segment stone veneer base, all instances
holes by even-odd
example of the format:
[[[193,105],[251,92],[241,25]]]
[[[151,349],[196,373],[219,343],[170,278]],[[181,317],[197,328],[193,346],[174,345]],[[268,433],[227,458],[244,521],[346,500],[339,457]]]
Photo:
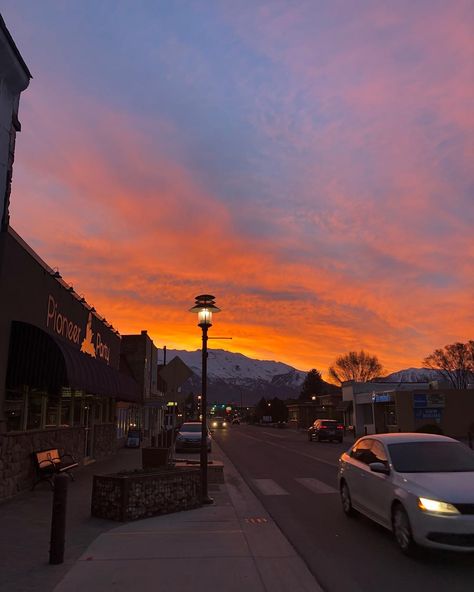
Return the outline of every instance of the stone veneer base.
[[[185,510],[193,509],[200,506],[200,472],[198,468],[167,467],[162,469],[150,470],[142,470],[105,475],[94,475],[91,505],[91,514],[95,517],[124,522]]]

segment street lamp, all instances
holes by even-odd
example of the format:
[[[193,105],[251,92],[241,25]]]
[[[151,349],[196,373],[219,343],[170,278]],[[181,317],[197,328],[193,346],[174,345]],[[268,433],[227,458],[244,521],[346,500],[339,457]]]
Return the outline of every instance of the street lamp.
[[[201,481],[201,500],[203,504],[208,504],[213,503],[213,499],[208,496],[208,473],[207,424],[207,352],[208,328],[212,326],[212,313],[216,313],[221,310],[215,306],[215,296],[205,294],[195,297],[195,304],[189,311],[198,313],[198,325],[202,330],[202,377],[201,400],[201,440],[200,459]]]

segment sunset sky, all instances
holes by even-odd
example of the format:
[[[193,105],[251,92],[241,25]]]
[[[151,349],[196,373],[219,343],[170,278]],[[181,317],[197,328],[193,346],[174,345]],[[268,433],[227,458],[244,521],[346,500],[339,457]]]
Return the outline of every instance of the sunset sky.
[[[258,358],[283,361],[303,370],[317,367],[327,379],[327,368],[339,354],[362,349],[377,355],[387,372],[420,364],[437,347],[474,338],[474,44],[474,3],[470,0],[400,0],[387,2],[356,0],[75,0],[3,0],[1,13],[34,78],[22,96],[11,202],[11,225],[31,246],[124,335],[147,329],[158,347],[198,349],[201,333],[189,311],[197,294],[213,293],[221,310],[210,333],[234,338],[209,344]]]

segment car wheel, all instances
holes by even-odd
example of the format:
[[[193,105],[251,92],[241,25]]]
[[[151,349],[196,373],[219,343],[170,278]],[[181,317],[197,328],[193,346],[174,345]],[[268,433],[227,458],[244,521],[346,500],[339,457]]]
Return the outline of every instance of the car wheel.
[[[309,432],[308,437],[308,441],[311,442],[312,442],[313,439],[311,434]]]
[[[321,437],[318,433],[317,440],[319,442],[321,442]]]
[[[345,514],[350,517],[354,515],[354,510],[352,504],[349,488],[346,482],[342,480],[340,488],[340,492],[342,507]]]
[[[417,546],[414,540],[408,514],[400,503],[396,503],[393,508],[392,513],[392,529],[397,544],[399,548],[405,555],[412,556],[416,554]]]

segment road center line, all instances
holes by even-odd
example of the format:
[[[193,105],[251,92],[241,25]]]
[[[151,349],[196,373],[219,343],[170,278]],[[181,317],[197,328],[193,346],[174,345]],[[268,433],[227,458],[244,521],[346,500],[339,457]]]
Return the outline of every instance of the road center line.
[[[272,433],[272,432],[263,431],[260,433],[266,434],[273,437],[279,438],[283,438],[284,436],[281,434]]]
[[[280,444],[251,436],[247,434],[239,433],[242,437],[251,439],[267,445],[283,449],[283,450],[292,452],[299,455],[332,467],[338,467],[338,463],[331,462],[308,454],[294,449],[295,448],[289,448]]]

